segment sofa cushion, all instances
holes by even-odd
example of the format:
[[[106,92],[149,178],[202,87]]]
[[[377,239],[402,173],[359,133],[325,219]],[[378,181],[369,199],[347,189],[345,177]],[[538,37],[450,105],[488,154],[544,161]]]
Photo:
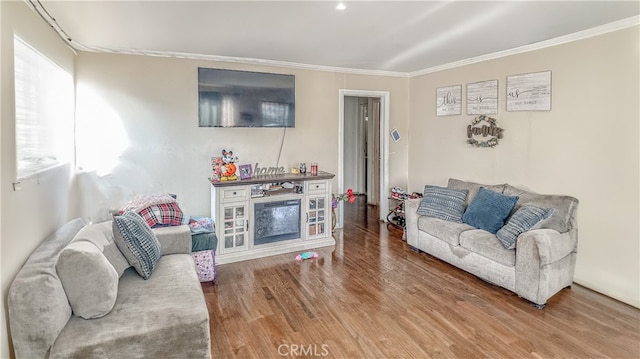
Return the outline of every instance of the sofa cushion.
[[[502,193],[506,185],[507,184],[489,185],[485,185],[477,183],[459,180],[460,179],[449,178],[447,188],[460,189],[464,189],[468,190],[468,194],[465,203],[465,207],[468,207],[471,202],[477,194],[480,187],[484,187],[493,191],[500,193]]]
[[[516,210],[523,206],[528,205],[544,208],[552,208],[555,210],[551,217],[543,223],[540,228],[547,229],[553,229],[561,233],[563,233],[573,229],[573,220],[578,203],[578,199],[570,196],[562,195],[544,195],[519,189],[510,185],[506,185],[504,193],[513,196],[518,196],[519,200],[515,207]]]
[[[417,214],[459,223],[462,222],[462,216],[464,212],[464,204],[469,190],[459,190],[429,185],[425,185],[424,195],[417,212]]]
[[[514,267],[516,258],[516,249],[505,249],[501,243],[497,239],[495,235],[484,230],[478,229],[465,231],[460,234],[460,246],[482,256],[509,267]]]
[[[453,246],[459,246],[459,236],[462,232],[474,229],[474,227],[464,223],[458,223],[430,217],[422,216],[418,218],[418,228],[419,230],[438,238]]]
[[[116,242],[115,244],[112,225],[112,221],[108,221],[99,223],[89,224],[84,227],[77,233],[72,242],[87,241],[92,243],[101,250],[105,257],[113,266],[120,277],[130,265],[127,260],[117,247]]]
[[[121,216],[114,216],[113,225],[114,238],[117,245],[128,261],[143,278],[148,279],[152,273],[161,255],[161,250],[160,245],[155,235],[144,219],[135,212],[128,211]]]
[[[72,316],[52,347],[48,359],[65,358],[210,358],[211,354],[208,311],[201,285],[197,277],[193,260],[190,254],[174,254],[161,257],[153,274],[149,279],[144,280],[130,267],[120,279],[117,301],[112,311],[102,318],[87,320]]]
[[[56,270],[61,281],[74,314],[85,319],[99,318],[109,313],[113,307],[116,301],[119,275],[98,247],[87,241],[77,241],[69,244],[59,255],[56,265]]]
[[[480,229],[483,229],[494,234],[504,226],[505,220],[509,215],[518,200],[518,196],[509,196],[480,187],[478,193],[464,213],[462,218],[463,222]]]
[[[511,216],[507,222],[496,234],[497,239],[501,242],[506,249],[513,249],[516,245],[516,238],[522,233],[537,228],[554,213],[554,208],[541,208],[527,205],[521,207]]]

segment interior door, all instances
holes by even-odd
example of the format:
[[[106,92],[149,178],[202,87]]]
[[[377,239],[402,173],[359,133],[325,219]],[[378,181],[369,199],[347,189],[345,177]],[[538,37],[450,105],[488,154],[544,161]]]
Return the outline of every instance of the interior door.
[[[380,200],[379,196],[380,190],[380,163],[381,159],[380,144],[380,98],[373,98],[372,101],[373,110],[372,111],[372,117],[374,124],[374,131],[372,141],[374,142],[374,146],[373,155],[374,161],[372,170],[373,174],[373,180],[372,187],[374,188],[371,203],[377,206]]]
[[[380,130],[380,98],[369,98],[368,104],[369,114],[366,127],[367,131],[366,141],[367,143],[367,163],[366,167],[367,189],[367,204],[377,206],[380,200],[379,196],[380,188]]]
[[[365,136],[362,142],[367,142],[367,151],[371,151],[371,155],[367,154],[366,164],[367,170],[362,174],[366,181],[366,188],[363,192],[367,194],[368,202],[378,206],[378,219],[385,222],[389,207],[389,202],[385,200],[389,186],[389,175],[388,171],[389,161],[389,136],[384,135],[389,132],[389,111],[390,93],[385,91],[372,91],[340,89],[339,94],[340,98],[339,105],[339,120],[341,128],[340,134],[338,186],[339,191],[344,191],[356,182],[351,180],[355,178],[350,172],[354,171],[356,163],[350,154],[358,150],[351,146],[354,139],[353,132],[349,131],[350,114],[357,114],[359,101],[363,99],[367,102],[371,100],[375,104],[368,113],[371,118],[364,127]],[[338,210],[338,228],[342,227],[342,212]],[[355,103],[350,99],[354,98],[358,99]],[[377,124],[370,127],[369,122]],[[373,173],[372,177],[368,178]]]

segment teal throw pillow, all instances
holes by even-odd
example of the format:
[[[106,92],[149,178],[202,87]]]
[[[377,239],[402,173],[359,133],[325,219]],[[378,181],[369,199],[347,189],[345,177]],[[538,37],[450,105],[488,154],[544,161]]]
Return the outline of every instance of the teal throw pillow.
[[[145,220],[138,214],[134,212],[128,211],[120,216],[114,216],[113,224],[114,240],[118,248],[127,260],[144,279],[148,279],[152,273],[161,256],[161,249],[159,241]]]
[[[453,189],[429,185],[425,185],[424,195],[417,211],[418,214],[426,216],[461,223],[464,211],[466,198],[468,194],[468,189]]]
[[[496,234],[498,239],[506,249],[512,249],[516,247],[516,239],[520,234],[540,226],[546,219],[550,218],[554,212],[554,208],[541,208],[533,206],[523,206],[514,213],[508,221],[506,225],[501,228]]]
[[[509,196],[481,187],[476,196],[469,205],[462,218],[462,222],[494,234],[504,226],[504,222],[514,207],[518,200],[518,196]]]

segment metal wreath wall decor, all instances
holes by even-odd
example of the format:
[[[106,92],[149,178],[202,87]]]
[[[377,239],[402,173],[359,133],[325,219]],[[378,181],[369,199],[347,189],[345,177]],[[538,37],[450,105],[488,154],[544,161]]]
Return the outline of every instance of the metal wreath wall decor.
[[[496,123],[496,119],[484,115],[480,115],[473,120],[471,124],[467,126],[467,143],[475,147],[495,147],[498,143],[499,139],[503,139],[503,129],[498,127]],[[480,140],[476,138],[481,136]]]

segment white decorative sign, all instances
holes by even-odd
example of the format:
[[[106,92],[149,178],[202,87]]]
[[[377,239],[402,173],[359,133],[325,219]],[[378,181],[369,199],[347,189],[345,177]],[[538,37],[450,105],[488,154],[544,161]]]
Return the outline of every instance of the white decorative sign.
[[[547,111],[551,110],[551,71],[510,76],[507,77],[507,111]]]
[[[466,94],[467,100],[467,115],[496,114],[498,113],[498,80],[489,80],[487,81],[479,82],[467,84],[467,90]]]
[[[259,163],[255,163],[255,165],[253,168],[253,175],[271,175],[282,174],[286,172],[284,167],[283,166],[277,167],[259,167]]]
[[[460,115],[462,114],[461,108],[462,98],[462,85],[456,85],[452,86],[444,87],[436,89],[437,96],[436,103],[436,112],[437,116]]]

